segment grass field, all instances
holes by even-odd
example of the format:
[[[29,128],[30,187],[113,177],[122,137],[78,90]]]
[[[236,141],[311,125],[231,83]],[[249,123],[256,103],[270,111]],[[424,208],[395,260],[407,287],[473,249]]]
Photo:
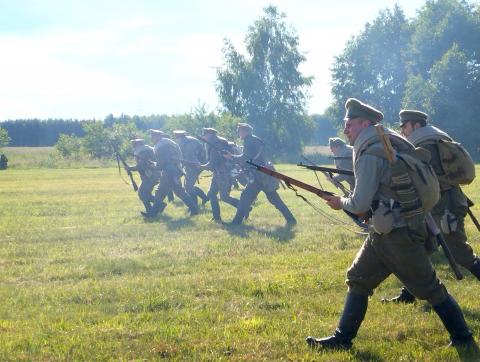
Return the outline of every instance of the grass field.
[[[304,340],[307,335],[326,336],[335,329],[346,291],[345,272],[362,243],[362,238],[319,214],[288,190],[279,191],[298,219],[298,226],[287,230],[279,213],[260,196],[245,227],[230,229],[210,221],[209,204],[204,213],[190,218],[185,207],[175,200],[158,219],[146,222],[139,214],[141,205],[134,192],[121,181],[115,168],[85,168],[81,169],[11,169],[0,173],[0,360],[233,360],[352,361],[448,361],[458,359],[456,351],[445,347],[449,337],[436,316],[424,302],[406,306],[381,305],[380,298],[397,294],[400,283],[392,277],[382,284],[370,299],[369,310],[351,352],[316,352],[309,349]],[[443,257],[435,256],[438,273],[452,294],[457,298],[477,339],[480,334],[479,282],[467,273],[465,280],[456,282]],[[314,175],[290,165],[281,165],[280,171],[314,184]],[[475,251],[480,252],[478,232],[468,220],[467,230]],[[479,181],[465,189],[475,202],[479,202]],[[231,219],[234,209],[221,203],[224,219]],[[322,201],[308,195],[322,210],[329,211]],[[205,189],[210,178],[201,178],[201,187]],[[473,211],[480,216],[479,207]],[[344,220],[340,213],[334,214]]]

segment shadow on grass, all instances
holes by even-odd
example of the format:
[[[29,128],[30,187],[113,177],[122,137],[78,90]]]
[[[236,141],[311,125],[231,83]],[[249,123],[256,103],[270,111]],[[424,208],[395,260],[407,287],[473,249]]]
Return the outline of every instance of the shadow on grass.
[[[287,225],[275,227],[274,229],[265,229],[249,225],[234,225],[224,224],[224,227],[230,234],[244,238],[247,238],[251,235],[249,235],[252,231],[266,236],[269,238],[274,239],[281,243],[285,243],[294,238],[295,234],[294,227],[288,226]]]
[[[355,359],[355,360],[362,361],[372,361],[381,362],[386,360],[378,354],[372,351],[366,350],[368,351],[360,351],[356,349],[352,349],[352,354]]]
[[[169,216],[164,214],[161,214],[153,218],[144,218],[144,222],[147,223],[160,223],[158,222],[165,224],[169,230],[176,230],[185,227],[191,226],[194,224],[191,218],[193,217],[189,216],[185,216],[184,218],[177,219],[179,218],[173,218]]]

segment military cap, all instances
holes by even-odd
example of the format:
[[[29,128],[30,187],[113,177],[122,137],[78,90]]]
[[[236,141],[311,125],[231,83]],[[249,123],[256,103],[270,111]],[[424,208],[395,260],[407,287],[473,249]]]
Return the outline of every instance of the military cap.
[[[212,128],[204,128],[202,130],[204,135],[205,134],[214,134],[214,135],[218,134],[218,131],[216,129]]]
[[[186,136],[187,132],[184,130],[174,130],[173,133],[175,137],[181,137]]]
[[[425,113],[417,110],[412,110],[404,109],[399,112],[400,121],[400,125],[404,125],[405,123],[409,121],[416,122],[421,122],[425,123],[428,118],[428,114]]]
[[[164,132],[160,130],[154,129],[149,129],[148,131],[152,137],[153,136],[164,137],[168,135]]]
[[[329,138],[329,146],[332,147],[337,147],[342,146],[346,144],[345,141],[338,137],[332,137],[334,138]]]
[[[253,128],[250,124],[246,123],[238,123],[237,126],[237,131],[241,129],[247,130],[247,131],[251,133],[253,132]]]
[[[139,139],[133,139],[129,141],[134,145],[143,145],[144,143],[144,139],[143,139],[137,138]]]
[[[382,121],[384,116],[382,112],[369,105],[366,104],[354,98],[349,98],[345,104],[346,113],[344,119],[346,120],[354,118],[361,117],[369,120],[376,123]]]

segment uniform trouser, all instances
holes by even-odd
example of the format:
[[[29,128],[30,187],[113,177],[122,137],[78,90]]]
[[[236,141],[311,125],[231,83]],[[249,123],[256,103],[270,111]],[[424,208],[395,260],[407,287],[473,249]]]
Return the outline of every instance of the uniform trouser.
[[[173,175],[168,173],[163,173],[160,179],[160,182],[155,194],[155,205],[163,204],[163,201],[168,194],[172,191],[183,201],[185,205],[189,207],[190,211],[196,211],[196,207],[193,202],[191,198],[186,192],[181,183],[180,176]]]
[[[467,269],[470,269],[478,258],[475,254],[471,246],[467,241],[467,238],[464,226],[464,217],[462,216],[456,215],[457,219],[457,227],[455,231],[447,234],[443,233],[444,238],[446,243],[452,254],[456,262],[460,265]],[[441,215],[433,215],[437,225],[440,225],[440,221]]]
[[[195,204],[198,205],[198,198],[199,196],[202,200],[206,200],[207,198],[206,194],[198,187],[195,185],[198,179],[198,177],[202,170],[187,168],[185,177],[184,182],[186,192],[189,194]]]
[[[143,178],[141,184],[138,189],[138,194],[139,198],[142,202],[144,205],[147,212],[149,211],[151,207],[151,203],[155,202],[154,201],[154,197],[152,193],[155,186],[158,182],[156,179]]]
[[[263,191],[262,186],[257,180],[252,183],[248,183],[246,187],[242,192],[240,198],[240,202],[235,216],[232,222],[235,223],[241,223],[246,215],[249,213],[251,206],[257,197],[260,191]],[[278,209],[287,221],[293,221],[294,219],[293,215],[290,211],[287,206],[280,197],[277,191],[273,190],[274,191],[264,191],[268,201]]]
[[[228,174],[220,174],[214,172],[211,183],[210,188],[207,194],[211,205],[213,217],[216,221],[221,219],[220,208],[219,203],[217,199],[217,194],[220,194],[220,199],[225,202],[237,208],[239,203],[239,200],[230,196],[231,188],[231,183],[230,178]]]
[[[395,275],[413,295],[420,299],[426,300],[435,307],[447,298],[447,290],[438,278],[422,242],[415,242],[410,238],[407,227],[392,230],[389,234],[383,235],[372,233],[368,236],[347,273],[347,278],[346,282],[351,292],[366,296],[372,295],[375,288],[391,274]]]

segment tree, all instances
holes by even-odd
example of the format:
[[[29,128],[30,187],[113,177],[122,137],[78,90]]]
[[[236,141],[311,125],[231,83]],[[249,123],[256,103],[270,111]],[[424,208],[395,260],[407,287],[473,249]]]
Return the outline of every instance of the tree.
[[[7,130],[4,129],[0,127],[0,148],[5,147],[9,144],[10,140],[10,138],[8,134]]]
[[[402,9],[397,5],[391,10],[387,9],[380,12],[372,24],[367,23],[363,32],[349,40],[342,54],[336,57],[331,68],[332,76],[332,93],[335,100],[326,114],[336,120],[338,125],[343,122],[344,104],[348,98],[355,97],[380,109],[384,114],[387,121],[396,120],[404,95],[405,83],[407,79],[407,68],[405,54],[410,39],[411,29]]]
[[[306,114],[305,108],[307,96],[306,92],[312,81],[312,77],[304,77],[298,69],[300,64],[305,61],[304,55],[299,52],[298,47],[299,42],[298,37],[294,32],[288,29],[285,22],[286,14],[278,12],[277,8],[272,5],[264,9],[264,16],[255,22],[248,30],[245,41],[247,56],[243,55],[237,51],[229,40],[225,40],[225,45],[223,49],[224,65],[217,69],[217,80],[216,89],[224,108],[234,116],[246,119],[255,128],[255,132],[265,141],[271,152],[275,156],[288,153],[298,153],[301,149],[303,141],[311,134],[312,125]]]

